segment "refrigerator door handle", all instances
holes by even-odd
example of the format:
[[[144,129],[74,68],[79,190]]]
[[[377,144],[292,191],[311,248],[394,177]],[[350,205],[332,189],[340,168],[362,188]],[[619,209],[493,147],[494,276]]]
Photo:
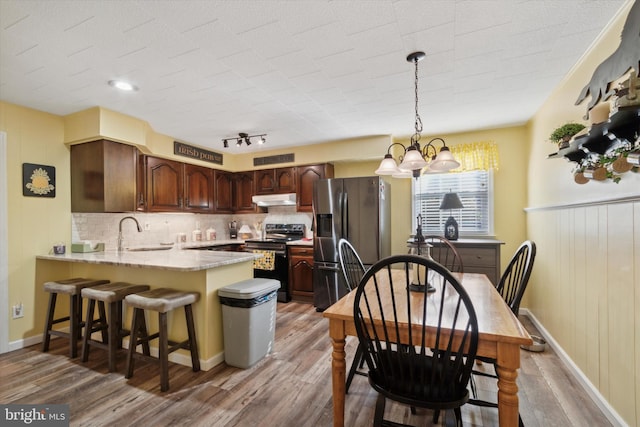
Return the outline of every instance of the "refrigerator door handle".
[[[341,272],[341,270],[339,267],[327,265],[320,265],[316,263],[314,266],[317,270],[330,271],[337,272]]]
[[[348,209],[349,211],[348,202],[348,192],[344,192],[342,195],[342,208],[341,212],[342,218],[342,225],[343,229],[342,230],[341,237],[345,238],[345,239],[349,240],[349,235],[348,222],[349,214]]]

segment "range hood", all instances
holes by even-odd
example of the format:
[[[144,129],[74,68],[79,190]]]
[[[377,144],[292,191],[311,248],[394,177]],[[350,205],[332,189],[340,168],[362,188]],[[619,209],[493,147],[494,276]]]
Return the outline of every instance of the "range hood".
[[[276,194],[253,196],[252,198],[252,202],[257,205],[262,207],[275,206],[296,206],[296,193],[288,193],[286,194]]]

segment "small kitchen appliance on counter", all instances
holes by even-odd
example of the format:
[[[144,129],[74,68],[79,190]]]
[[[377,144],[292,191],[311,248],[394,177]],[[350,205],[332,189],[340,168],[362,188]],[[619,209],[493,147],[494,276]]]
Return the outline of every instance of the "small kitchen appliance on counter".
[[[233,221],[229,223],[229,238],[232,239],[237,239],[238,237],[238,233],[237,222],[235,221]]]

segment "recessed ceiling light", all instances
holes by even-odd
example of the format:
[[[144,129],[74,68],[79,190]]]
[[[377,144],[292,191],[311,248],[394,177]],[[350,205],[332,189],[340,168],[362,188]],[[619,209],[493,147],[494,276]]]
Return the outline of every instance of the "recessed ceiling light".
[[[127,82],[118,80],[111,80],[107,83],[112,86],[120,90],[125,91],[137,91],[138,89],[137,87]]]

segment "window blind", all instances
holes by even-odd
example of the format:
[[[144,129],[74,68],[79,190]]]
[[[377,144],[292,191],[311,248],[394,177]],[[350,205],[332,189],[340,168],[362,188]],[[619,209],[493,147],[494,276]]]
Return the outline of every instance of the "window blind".
[[[417,215],[421,214],[423,234],[442,234],[446,220],[451,214],[458,223],[460,234],[469,236],[476,235],[493,235],[493,219],[492,215],[493,197],[492,171],[477,170],[468,172],[439,174],[423,174],[417,180],[413,180],[413,214],[414,230],[417,226]],[[464,207],[463,209],[449,210],[440,210],[439,208],[444,195],[449,192],[457,193]]]

